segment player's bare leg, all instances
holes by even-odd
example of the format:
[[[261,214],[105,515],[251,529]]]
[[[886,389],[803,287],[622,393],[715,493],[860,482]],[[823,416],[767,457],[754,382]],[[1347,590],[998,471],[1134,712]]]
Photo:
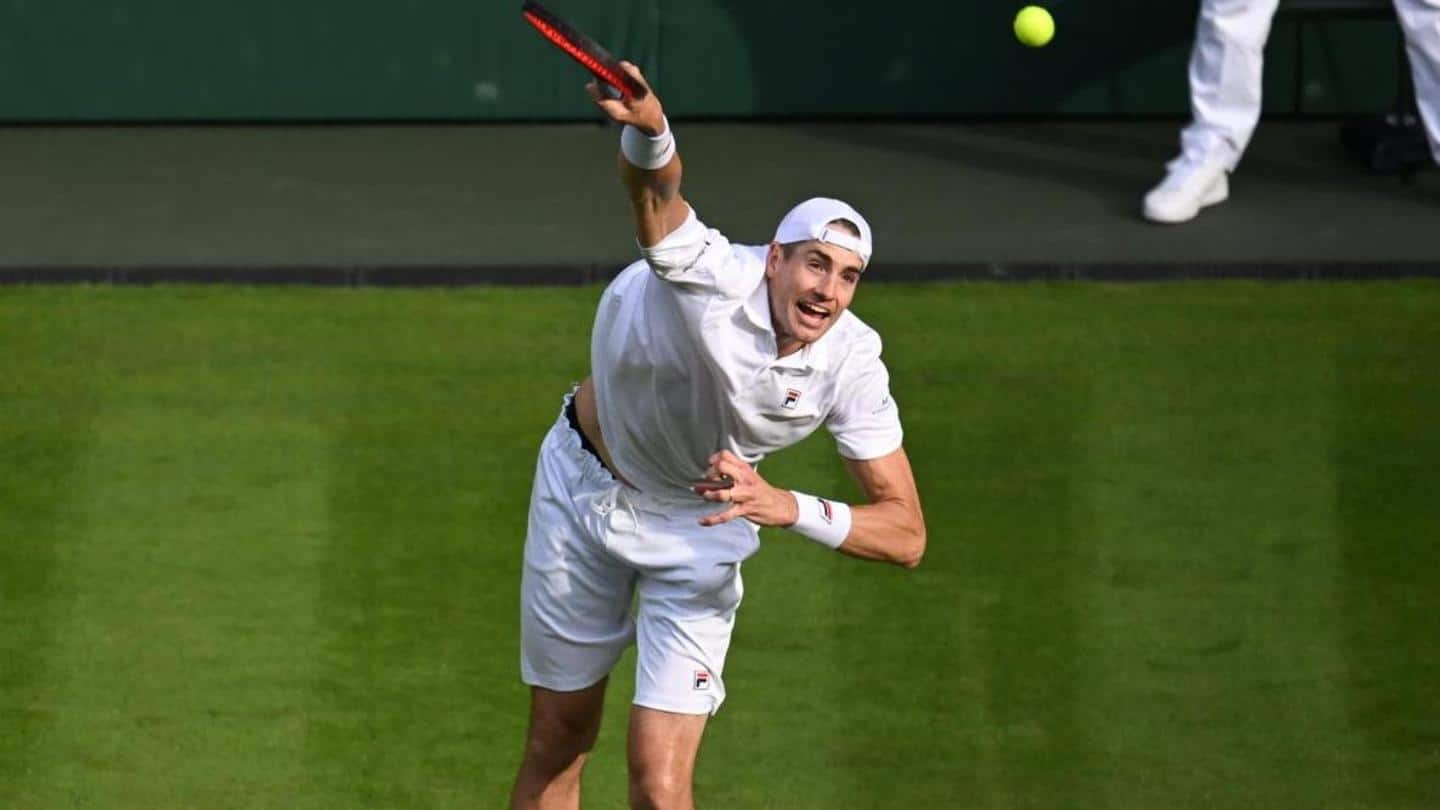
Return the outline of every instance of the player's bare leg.
[[[628,746],[631,806],[637,810],[692,810],[694,806],[693,793],[693,775],[699,747],[708,716],[672,713],[633,705],[631,710]]]
[[[579,806],[581,772],[598,735],[607,680],[574,692],[560,692],[532,686],[531,711],[524,754],[511,797],[511,810],[577,810]]]

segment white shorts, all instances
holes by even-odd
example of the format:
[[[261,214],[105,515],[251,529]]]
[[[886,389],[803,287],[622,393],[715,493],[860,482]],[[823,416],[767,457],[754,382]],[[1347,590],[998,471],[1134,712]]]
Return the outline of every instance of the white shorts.
[[[699,527],[698,518],[724,508],[685,491],[661,498],[620,484],[582,444],[563,412],[542,443],[532,492],[521,588],[521,672],[524,683],[563,692],[587,688],[607,676],[627,646],[638,643],[634,704],[684,714],[715,714],[725,697],[723,667],[742,593],[740,562],[758,549],[758,529],[743,518],[715,527]]]

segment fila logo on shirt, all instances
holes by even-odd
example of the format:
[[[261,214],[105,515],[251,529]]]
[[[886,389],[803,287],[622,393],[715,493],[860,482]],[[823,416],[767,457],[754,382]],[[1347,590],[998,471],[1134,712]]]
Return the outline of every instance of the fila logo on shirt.
[[[703,691],[709,689],[710,683],[710,674],[704,670],[698,670],[694,672],[694,689]]]
[[[799,389],[787,389],[786,396],[781,406],[786,409],[793,409],[795,408],[802,393]]]

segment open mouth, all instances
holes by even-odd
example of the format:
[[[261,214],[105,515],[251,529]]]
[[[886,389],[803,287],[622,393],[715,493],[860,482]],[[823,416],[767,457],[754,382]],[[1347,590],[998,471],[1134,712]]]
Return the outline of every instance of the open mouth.
[[[809,302],[801,301],[796,304],[800,313],[802,323],[813,328],[822,325],[831,315],[831,311],[820,305]]]

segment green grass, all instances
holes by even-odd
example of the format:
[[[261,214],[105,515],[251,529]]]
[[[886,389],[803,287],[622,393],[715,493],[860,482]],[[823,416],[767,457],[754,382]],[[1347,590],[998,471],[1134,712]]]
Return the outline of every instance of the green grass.
[[[1170,285],[884,286],[862,290],[857,312],[881,329],[929,522],[930,553],[916,572],[858,563],[776,531],[746,568],[747,592],[726,677],[731,698],[708,732],[698,776],[699,800],[713,808],[1424,808],[1440,802],[1440,284]],[[595,288],[366,291],[159,287],[0,289],[0,807],[501,807],[519,755],[527,696],[517,677],[516,612],[520,551],[535,450],[568,384],[584,375]],[[587,808],[624,807],[623,730],[631,683],[629,658],[613,678],[605,728],[587,779]],[[772,481],[813,491],[854,496],[824,433],[765,464]]]

